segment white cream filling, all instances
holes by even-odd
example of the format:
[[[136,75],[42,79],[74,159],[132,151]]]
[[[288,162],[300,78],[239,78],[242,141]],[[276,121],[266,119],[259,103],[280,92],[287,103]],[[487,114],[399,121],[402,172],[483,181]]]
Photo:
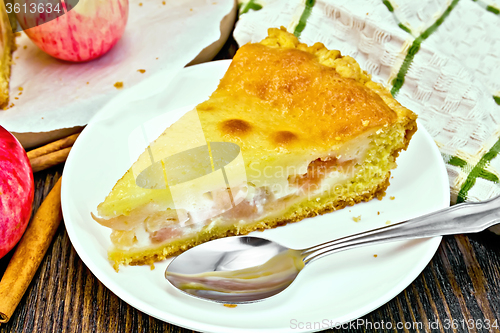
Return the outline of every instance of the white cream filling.
[[[269,204],[290,197],[297,196],[297,200],[300,200],[300,188],[296,186],[289,186],[286,191],[281,191],[275,194],[266,195],[269,190],[265,188],[256,188],[252,186],[248,186],[248,193],[247,198],[240,204],[246,204],[250,206],[255,207],[256,211],[254,218],[249,220],[241,218],[238,222],[241,224],[252,223],[276,212],[269,208]],[[209,229],[229,222],[220,216],[221,215],[207,219],[203,219],[203,215],[198,211],[196,220],[191,218],[183,223],[178,224],[174,228],[182,231],[182,236],[187,236],[199,232],[205,227]],[[324,179],[320,182],[320,186],[315,190],[307,194],[313,197],[318,196],[337,185],[344,182],[351,177],[351,175],[336,171],[328,173]],[[144,224],[140,224],[134,231],[136,236],[136,240],[133,247],[143,247],[152,245],[149,232],[145,231]],[[279,205],[276,210],[282,210]],[[232,219],[231,224],[237,221]],[[208,216],[212,216],[213,213],[209,213]],[[192,212],[188,212],[190,217]],[[212,209],[216,209],[214,206]],[[206,200],[209,201],[208,197]]]
[[[269,204],[290,198],[297,197],[296,201],[301,200],[303,194],[317,199],[326,192],[334,189],[336,185],[342,184],[355,175],[355,162],[364,160],[371,138],[369,132],[348,145],[337,147],[329,154],[329,158],[335,158],[339,164],[352,161],[349,167],[330,171],[322,177],[318,187],[314,191],[304,194],[296,184],[288,184],[284,187],[273,188],[276,184],[267,188],[248,185],[240,185],[237,189],[246,193],[246,198],[239,204],[248,205],[256,210],[252,218],[241,218],[238,222],[243,225],[266,217],[282,209],[281,205],[276,205],[276,209],[269,209]],[[225,207],[230,203],[224,198],[225,188],[220,194],[206,193],[202,197],[201,202],[197,202],[195,206],[202,209],[188,210],[187,217],[178,217],[184,221],[172,227],[183,232],[180,237],[188,236],[201,231],[205,226],[209,229],[229,222],[236,223],[235,219],[229,221],[223,218],[223,213],[235,207]],[[153,245],[149,233],[145,228],[143,223],[134,228],[136,239],[132,248],[139,248]],[[238,193],[233,193],[233,197],[237,197]],[[214,214],[218,210],[220,214]]]

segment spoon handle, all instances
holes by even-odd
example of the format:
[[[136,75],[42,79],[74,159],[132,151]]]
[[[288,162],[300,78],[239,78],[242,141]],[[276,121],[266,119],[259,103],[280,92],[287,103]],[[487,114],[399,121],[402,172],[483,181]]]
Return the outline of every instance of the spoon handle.
[[[444,235],[480,232],[493,225],[500,222],[500,195],[490,200],[478,203],[466,203],[460,204],[435,212],[406,221],[356,234],[334,240],[302,250],[302,256],[305,264],[330,254],[362,246],[402,240],[432,237]]]

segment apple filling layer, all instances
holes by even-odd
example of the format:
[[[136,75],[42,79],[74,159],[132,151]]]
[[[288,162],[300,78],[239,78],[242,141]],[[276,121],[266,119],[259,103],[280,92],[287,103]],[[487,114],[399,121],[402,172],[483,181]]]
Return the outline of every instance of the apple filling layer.
[[[254,184],[250,173],[247,181],[232,188],[232,196],[237,198],[239,192],[247,194],[244,200],[233,206],[228,202],[227,188],[222,188],[217,191],[206,192],[203,196],[203,207],[211,206],[211,211],[200,211],[159,207],[157,203],[149,203],[133,211],[127,216],[123,215],[108,219],[93,217],[97,221],[107,227],[112,228],[111,239],[116,250],[140,253],[147,250],[161,248],[170,243],[190,239],[204,232],[209,233],[211,229],[223,229],[234,225],[238,227],[253,226],[281,216],[286,216],[288,212],[307,210],[315,211],[332,202],[345,202],[339,208],[355,203],[354,198],[373,193],[376,188],[388,180],[391,169],[395,167],[395,153],[401,145],[406,131],[398,126],[387,130],[381,129],[352,142],[349,147],[335,147],[328,156],[314,158],[305,165],[304,170],[288,168],[288,174],[283,174],[282,168],[269,168],[266,173],[273,182]],[[286,177],[285,188],[276,178]],[[212,217],[204,218],[204,214]]]

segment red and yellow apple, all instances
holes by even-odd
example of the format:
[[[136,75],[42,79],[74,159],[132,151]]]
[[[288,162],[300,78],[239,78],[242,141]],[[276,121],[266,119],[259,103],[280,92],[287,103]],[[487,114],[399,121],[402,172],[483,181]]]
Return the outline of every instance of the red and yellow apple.
[[[20,10],[16,15],[21,26],[30,39],[43,51],[56,58],[67,61],[78,62],[88,61],[99,57],[106,53],[116,44],[123,34],[127,22],[129,6],[128,0],[47,0],[43,1],[35,0],[15,0],[19,5]],[[39,5],[34,13],[29,13],[33,2]],[[48,14],[49,2],[51,12]],[[56,12],[56,7],[60,12]]]
[[[21,145],[12,134],[0,126],[0,259],[7,253],[18,243],[26,228],[30,219],[34,194],[34,184],[33,175],[29,160],[25,151]]]

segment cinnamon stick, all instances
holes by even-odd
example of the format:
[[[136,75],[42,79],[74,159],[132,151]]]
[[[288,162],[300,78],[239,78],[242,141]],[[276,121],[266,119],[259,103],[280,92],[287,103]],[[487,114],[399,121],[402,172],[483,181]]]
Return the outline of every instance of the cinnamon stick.
[[[43,170],[56,165],[64,162],[67,158],[72,147],[68,147],[63,149],[33,158],[30,158],[30,162],[33,172],[35,172]]]
[[[28,152],[27,153],[33,172],[40,171],[51,167],[64,162],[68,156],[72,146],[80,134],[81,133],[77,133],[58,140]]]
[[[0,282],[0,323],[5,323],[10,319],[17,306],[21,300],[40,264],[56,232],[62,218],[60,189],[61,190],[61,177],[42,203],[28,226],[15,251]]]
[[[31,160],[38,157],[69,147],[73,145],[80,133],[77,133],[58,140],[41,147],[32,150],[27,153],[29,159]]]

